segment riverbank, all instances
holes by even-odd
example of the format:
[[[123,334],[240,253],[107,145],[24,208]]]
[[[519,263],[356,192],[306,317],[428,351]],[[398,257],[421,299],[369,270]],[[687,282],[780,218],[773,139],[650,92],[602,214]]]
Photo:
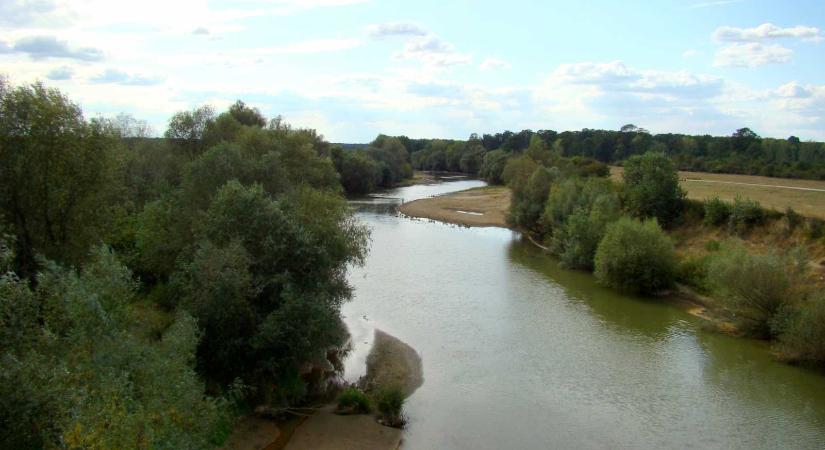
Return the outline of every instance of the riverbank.
[[[373,415],[336,415],[336,405],[330,404],[321,408],[300,424],[284,448],[288,450],[345,450],[378,449],[395,450],[400,446],[403,435],[402,430],[381,425]],[[403,390],[407,397],[423,384],[423,374],[421,358],[414,349],[402,341],[376,328],[372,347],[367,358],[367,373],[358,383],[361,388],[369,393],[385,387],[397,387]]]
[[[511,196],[508,188],[499,186],[487,186],[409,202],[398,207],[401,213],[412,217],[425,218],[471,227],[492,226],[510,228],[506,221],[506,216],[510,206]],[[745,236],[741,236],[743,244],[752,252],[763,253],[774,248],[804,247],[811,259],[811,281],[825,288],[825,246],[805,238],[800,230],[789,235],[783,228],[774,222],[753,229]],[[691,314],[706,321],[710,327],[724,333],[735,335],[739,334],[731,319],[725,315],[713,299],[704,296],[687,286],[680,286],[663,297],[684,309]],[[708,227],[701,224],[686,224],[668,231],[681,257],[693,257],[705,254],[710,243],[722,241],[730,236],[717,227]],[[545,251],[550,250],[528,235],[531,242]]]
[[[405,203],[398,208],[401,213],[412,217],[426,218],[460,225],[476,227],[508,227],[506,219],[511,199],[511,194],[508,188],[500,186],[488,186]]]

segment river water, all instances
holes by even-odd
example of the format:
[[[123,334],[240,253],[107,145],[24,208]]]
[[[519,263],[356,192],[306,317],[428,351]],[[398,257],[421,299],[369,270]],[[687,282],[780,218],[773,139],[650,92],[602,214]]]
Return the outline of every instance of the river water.
[[[465,180],[396,189],[383,197],[352,202],[360,219],[372,229],[371,251],[365,266],[351,268],[348,279],[355,288],[355,298],[344,306],[343,313],[355,346],[345,365],[345,377],[352,381],[362,375],[374,328],[385,330],[415,348],[423,359],[424,383],[407,401],[408,422],[403,449],[478,449],[617,448],[650,449],[675,448],[808,449],[825,448],[825,376],[773,361],[766,344],[704,331],[700,320],[670,304],[617,294],[596,284],[591,274],[564,270],[513,231],[497,228],[471,229],[400,216],[394,211],[398,203],[483,185],[480,181]]]

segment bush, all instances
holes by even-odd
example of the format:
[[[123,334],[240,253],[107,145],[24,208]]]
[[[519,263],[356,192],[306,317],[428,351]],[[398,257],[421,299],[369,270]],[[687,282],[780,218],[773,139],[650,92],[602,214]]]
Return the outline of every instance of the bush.
[[[766,338],[776,336],[778,329],[775,321],[780,310],[794,297],[794,288],[798,285],[796,276],[805,263],[791,260],[789,256],[781,257],[775,254],[757,255],[748,254],[745,248],[739,243],[727,242],[719,253],[712,258],[708,270],[708,279],[711,290],[734,315],[740,330],[752,336]]]
[[[623,217],[607,227],[607,231],[597,250],[595,260],[595,275],[601,283],[630,293],[651,294],[668,288],[673,285],[676,269],[676,259],[672,240],[662,231],[655,218],[642,222]]]
[[[337,398],[338,412],[348,414],[369,414],[372,410],[372,405],[368,397],[360,390],[354,387],[350,387],[343,391]]]
[[[698,223],[703,221],[705,217],[705,202],[700,200],[686,199],[683,202],[684,208],[681,220],[684,223]]]
[[[553,236],[553,248],[558,254],[563,265],[568,268],[583,269],[592,269],[597,248],[604,235],[607,225],[619,218],[619,202],[615,196],[604,195],[596,198],[593,204],[589,206],[589,210],[583,207],[576,210],[567,219],[563,226]]]
[[[822,219],[816,218],[809,218],[807,222],[807,233],[809,238],[814,240],[822,238],[825,234],[825,223]]]
[[[733,208],[731,204],[723,201],[716,197],[706,201],[704,207],[704,224],[711,226],[720,226],[728,222],[732,213]]]
[[[376,394],[375,398],[378,410],[381,414],[381,422],[385,425],[398,428],[402,427],[405,423],[402,410],[406,399],[404,392],[399,387],[387,387],[379,390]]]
[[[785,357],[793,361],[803,362],[822,366],[825,362],[825,296],[821,293],[801,305],[792,317],[788,326],[780,336],[780,349]]]
[[[804,217],[798,213],[791,207],[787,207],[784,216],[785,225],[786,233],[790,235],[800,226],[804,223]]]
[[[715,252],[720,250],[721,249],[721,245],[719,241],[715,240],[709,240],[705,245],[705,249],[709,252]]]
[[[707,283],[709,255],[703,255],[701,256],[689,256],[681,260],[677,265],[676,276],[677,281],[697,289],[703,292],[707,291]]]
[[[753,200],[736,197],[731,210],[730,221],[730,226],[732,230],[738,233],[743,233],[750,229],[751,227],[764,224],[766,220],[766,212],[761,206],[759,202]]]

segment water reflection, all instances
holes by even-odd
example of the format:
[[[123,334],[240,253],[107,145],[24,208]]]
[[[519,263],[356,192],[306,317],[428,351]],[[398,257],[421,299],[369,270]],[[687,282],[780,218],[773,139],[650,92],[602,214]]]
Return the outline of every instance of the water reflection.
[[[589,274],[567,271],[520,239],[518,234],[501,228],[468,229],[403,218],[394,213],[397,200],[383,198],[353,205],[372,230],[372,251],[365,266],[351,268],[349,278],[355,289],[355,299],[342,309],[355,344],[345,370],[345,377],[358,377],[375,327],[383,329],[415,348],[422,355],[425,383],[408,401],[410,426],[406,433],[404,449],[571,448],[818,448],[825,437],[825,377],[775,362],[761,344],[702,331],[698,320],[676,307],[652,300],[627,297],[598,286]],[[394,190],[392,197],[415,198],[467,187],[467,181],[418,188]]]

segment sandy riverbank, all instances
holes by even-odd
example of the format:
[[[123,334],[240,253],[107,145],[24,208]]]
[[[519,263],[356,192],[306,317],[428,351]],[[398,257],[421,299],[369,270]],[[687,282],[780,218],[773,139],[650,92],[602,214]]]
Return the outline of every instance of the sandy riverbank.
[[[394,450],[400,446],[402,438],[402,430],[386,427],[378,423],[373,415],[335,415],[335,405],[327,405],[305,420],[296,430],[285,448],[289,450],[359,450],[363,449]],[[359,382],[368,391],[387,386],[398,386],[409,396],[423,383],[422,359],[413,348],[400,340],[380,330],[376,330],[373,346],[367,359],[367,375]]]
[[[413,201],[400,206],[399,211],[404,214],[413,217],[426,218],[461,225],[479,227],[507,227],[506,218],[511,196],[509,189],[499,186],[487,186],[425,199]]]

